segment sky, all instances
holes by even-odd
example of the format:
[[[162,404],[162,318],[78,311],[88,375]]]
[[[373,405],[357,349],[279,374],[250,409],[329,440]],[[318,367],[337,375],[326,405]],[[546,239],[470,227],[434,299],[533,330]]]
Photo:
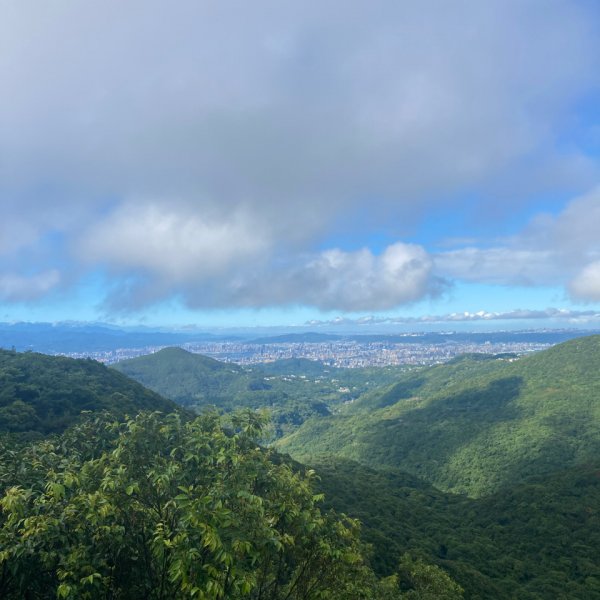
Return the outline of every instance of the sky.
[[[102,321],[125,324],[216,327],[356,323],[495,323],[500,328],[534,322],[542,326],[600,326],[600,5],[590,0],[382,1],[322,0],[318,2],[105,0],[73,1],[0,0],[0,321]]]

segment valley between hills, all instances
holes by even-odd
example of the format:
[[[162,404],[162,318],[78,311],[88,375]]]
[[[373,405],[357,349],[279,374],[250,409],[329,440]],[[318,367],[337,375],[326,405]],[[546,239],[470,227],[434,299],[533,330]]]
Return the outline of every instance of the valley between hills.
[[[571,340],[530,356],[466,354],[440,366],[343,369],[299,359],[243,367],[172,348],[105,367],[96,362],[9,351],[0,351],[0,492],[2,496],[0,523],[1,597],[254,598],[456,598],[489,599],[600,598],[600,335]],[[126,548],[130,558],[126,573],[115,558]],[[318,568],[311,548],[319,547]]]

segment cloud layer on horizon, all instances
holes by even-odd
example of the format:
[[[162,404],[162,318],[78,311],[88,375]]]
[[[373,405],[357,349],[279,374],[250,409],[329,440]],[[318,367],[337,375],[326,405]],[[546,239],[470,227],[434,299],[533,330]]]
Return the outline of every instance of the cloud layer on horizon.
[[[63,0],[42,4],[26,0],[6,3],[0,23],[0,82],[10,93],[0,97],[0,195],[4,217],[0,221],[0,299],[29,302],[76,285],[89,273],[99,271],[111,282],[105,304],[109,311],[134,311],[175,296],[192,308],[307,305],[325,310],[380,311],[439,295],[455,280],[511,285],[563,285],[577,300],[600,302],[600,254],[596,232],[600,230],[600,191],[574,199],[559,215],[539,215],[512,237],[438,251],[414,241],[414,232],[445,210],[465,211],[474,189],[478,193],[477,218],[488,222],[535,205],[535,197],[550,190],[592,190],[600,175],[598,163],[570,133],[588,126],[577,121],[577,105],[596,89],[600,52],[599,15],[588,3],[551,0],[542,12],[536,1],[438,2],[379,3],[326,1],[315,6],[286,2],[165,3],[155,0],[74,4]],[[365,232],[384,231],[393,241],[382,249],[369,248]],[[357,243],[343,248],[333,232],[344,230]]]
[[[496,321],[551,321],[571,324],[592,323],[600,323],[600,310],[575,310],[551,308],[540,310],[518,309],[504,312],[490,311],[485,311],[454,313],[450,313],[438,315],[424,315],[417,317],[387,317],[367,316],[358,318],[338,317],[327,320],[310,320],[304,325],[313,327],[334,326],[351,326],[392,325],[428,324],[485,322]]]

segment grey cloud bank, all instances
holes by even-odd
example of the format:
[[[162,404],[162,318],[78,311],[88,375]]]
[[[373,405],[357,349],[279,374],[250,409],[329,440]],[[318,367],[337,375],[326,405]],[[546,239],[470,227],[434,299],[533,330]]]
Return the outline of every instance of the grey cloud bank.
[[[23,276],[19,274],[11,273],[0,274],[0,299],[11,301],[26,301],[33,300],[50,292],[60,283],[60,274],[58,270],[43,271],[33,276]]]
[[[135,310],[177,295],[190,307],[257,306],[306,304],[328,310],[383,310],[443,293],[448,280],[565,284],[578,299],[600,300],[596,232],[600,227],[600,211],[597,193],[555,219],[541,219],[519,237],[494,248],[467,248],[431,255],[422,245],[405,243],[417,224],[430,217],[466,189],[481,189],[483,215],[497,203],[498,182],[521,178],[523,160],[541,175],[561,172],[567,189],[593,186],[598,168],[576,146],[558,153],[555,145],[568,123],[572,104],[593,85],[599,68],[600,40],[585,3],[549,1],[541,11],[539,2],[356,2],[160,2],[156,1],[46,2],[4,1],[0,21],[0,83],[7,92],[0,97],[0,257],[5,270],[0,274],[0,296],[9,301],[34,300],[76,280],[74,275],[103,270],[114,282],[105,303],[109,310]],[[358,240],[354,249],[342,248],[330,234],[339,222],[367,212],[370,227],[391,232],[398,241],[377,253]]]

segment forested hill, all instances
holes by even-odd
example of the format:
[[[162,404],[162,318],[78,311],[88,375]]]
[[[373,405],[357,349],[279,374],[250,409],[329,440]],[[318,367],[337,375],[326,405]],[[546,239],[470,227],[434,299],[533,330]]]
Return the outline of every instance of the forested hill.
[[[233,363],[227,363],[174,347],[164,349],[158,352],[117,363],[114,368],[167,398],[198,411],[211,407],[227,412],[243,407],[255,409],[266,408],[271,412],[274,435],[279,437],[294,430],[308,418],[327,416],[345,402],[349,402],[370,388],[392,382],[405,368],[399,367],[350,369],[338,369],[319,362],[303,359],[283,360],[243,367]]]
[[[465,597],[471,600],[538,600],[552,598],[600,600],[600,564],[597,559],[600,542],[600,462],[559,471],[549,476],[534,478],[527,483],[478,499],[444,493],[406,474],[392,470],[377,471],[351,461],[330,459],[314,466],[319,476],[319,486],[324,493],[327,505],[362,521],[364,539],[374,546],[373,565],[383,575],[394,570],[399,556],[408,551],[447,570],[465,590]]]
[[[158,393],[184,406],[200,411],[208,407],[213,407],[226,412],[245,407],[254,409],[268,408],[272,416],[274,435],[278,437],[297,428],[307,417],[330,415],[329,404],[341,403],[348,398],[338,391],[340,384],[336,381],[322,377],[324,366],[320,363],[314,363],[310,370],[303,364],[302,376],[296,376],[300,365],[284,361],[280,364],[273,364],[273,373],[266,367],[245,368],[233,363],[226,363],[198,354],[188,352],[180,348],[165,348],[153,354],[119,362],[113,367]],[[310,378],[303,373],[310,373]]]
[[[34,432],[45,434],[60,432],[76,422],[82,411],[95,411],[108,410],[117,416],[128,414],[133,416],[143,410],[173,411],[176,405],[125,376],[93,360],[79,360],[63,357],[50,356],[31,352],[20,353],[12,351],[0,350],[0,432],[19,433]]]
[[[537,354],[519,359],[474,356],[461,358],[451,363],[405,374],[394,385],[367,393],[334,416],[306,422],[298,431],[279,442],[279,447],[307,463],[321,455],[346,457],[374,467],[388,466],[407,471],[445,490],[481,496],[530,477],[594,460],[600,453],[600,335],[569,341]]]
[[[191,353],[178,347],[169,347],[152,354],[122,361],[112,366],[119,371],[161,394],[181,404],[187,405],[213,402],[218,405],[221,399],[226,403],[228,396],[234,395],[236,385],[242,380],[246,386],[248,377],[240,366],[232,363],[226,363],[198,354]]]
[[[0,434],[0,598],[173,598],[297,600],[496,599],[542,600],[546,598],[600,600],[600,568],[597,559],[600,532],[599,393],[600,336],[577,340],[523,359],[469,355],[442,366],[405,372],[328,370],[322,365],[285,361],[271,366],[271,373],[260,368],[247,369],[171,348],[141,361],[155,378],[172,376],[169,385],[211,385],[223,395],[237,388],[240,397],[285,399],[283,388],[298,395],[287,399],[288,416],[294,403],[305,406],[312,390],[362,386],[363,394],[348,405],[336,400],[334,416],[320,415],[282,442],[315,471],[264,447],[266,417],[252,408],[218,416],[213,410],[193,418],[138,411],[170,411],[175,405],[115,371],[93,361],[53,357],[30,353],[0,352],[0,411],[6,431],[31,433],[29,442],[15,445],[11,436]],[[367,377],[380,383],[393,377],[396,383],[376,389],[366,385]],[[80,412],[103,409],[117,415],[80,417]],[[362,540],[356,523],[339,513],[362,520]],[[465,491],[479,499],[448,493],[449,489]],[[341,458],[356,453],[361,463]],[[63,434],[42,438],[74,424]],[[372,557],[363,542],[373,546]]]

